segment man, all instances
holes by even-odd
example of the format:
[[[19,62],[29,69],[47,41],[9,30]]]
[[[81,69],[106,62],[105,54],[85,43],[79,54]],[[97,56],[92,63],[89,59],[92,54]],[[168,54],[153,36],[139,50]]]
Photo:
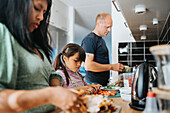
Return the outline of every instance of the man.
[[[119,63],[115,64],[109,64],[109,60],[108,49],[106,46],[106,44],[102,37],[107,35],[111,30],[112,25],[112,21],[111,16],[107,13],[101,13],[97,15],[96,20],[96,26],[94,30],[84,38],[81,44],[81,45],[84,49],[86,53],[86,57],[84,65],[86,71],[86,75],[85,78],[86,82],[90,84],[92,83],[96,84],[100,84],[104,86],[106,86],[108,82],[108,80],[110,76],[110,70],[118,71],[122,71],[124,67],[123,65]]]

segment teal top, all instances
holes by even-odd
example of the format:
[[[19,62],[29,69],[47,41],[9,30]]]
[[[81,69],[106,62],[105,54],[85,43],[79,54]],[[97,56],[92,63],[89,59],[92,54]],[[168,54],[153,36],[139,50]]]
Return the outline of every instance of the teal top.
[[[9,31],[7,27],[4,24],[0,23],[0,90],[6,89],[23,90],[41,89],[42,88],[49,87],[49,82],[50,78],[57,78],[61,81],[60,82],[62,86],[62,77],[56,73],[54,69],[41,49],[38,49],[41,53],[43,57],[43,61],[37,54],[32,53],[28,51],[20,45],[17,41]],[[56,108],[52,105],[46,105],[26,111],[28,113],[44,113],[49,112],[54,110]]]

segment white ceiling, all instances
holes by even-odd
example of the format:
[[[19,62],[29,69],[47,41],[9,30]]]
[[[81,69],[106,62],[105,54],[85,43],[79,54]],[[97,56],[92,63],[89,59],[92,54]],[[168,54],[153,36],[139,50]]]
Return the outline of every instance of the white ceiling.
[[[64,3],[69,6],[73,6],[75,9],[75,20],[76,24],[78,24],[84,27],[85,27],[90,30],[94,29],[95,23],[95,19],[98,13],[105,12],[109,13],[110,15],[111,9],[111,0],[60,0]]]
[[[163,26],[170,11],[170,0],[115,0],[119,2],[119,5],[124,16],[131,30],[133,35],[136,40],[139,40],[141,35],[143,34],[143,32],[139,30],[139,26],[145,24],[148,26],[148,30],[145,33],[147,37],[148,40],[156,40],[159,36]],[[94,29],[95,23],[95,18],[98,13],[105,12],[111,13],[111,5],[113,5],[111,1],[112,0],[60,0],[64,3],[69,6],[73,6],[75,9],[75,20],[76,24],[78,24],[87,28],[91,30]],[[147,11],[144,15],[136,15],[135,12],[134,8],[136,7],[134,6],[139,4],[143,4],[146,5]],[[152,23],[152,19],[154,18],[157,17],[159,21],[159,24],[157,25],[153,25]]]
[[[145,33],[147,37],[147,40],[156,40],[159,36],[163,27],[169,12],[170,12],[170,0],[118,0],[118,2],[125,18],[131,30],[133,35],[136,40],[140,40],[140,36],[144,33],[143,32],[139,30],[139,26],[142,25],[147,25],[148,29]],[[139,4],[143,4],[145,5],[147,10],[145,14],[141,15],[139,15],[135,14],[135,6]],[[153,22],[153,18],[158,18],[159,24],[157,25],[153,25],[152,20]]]

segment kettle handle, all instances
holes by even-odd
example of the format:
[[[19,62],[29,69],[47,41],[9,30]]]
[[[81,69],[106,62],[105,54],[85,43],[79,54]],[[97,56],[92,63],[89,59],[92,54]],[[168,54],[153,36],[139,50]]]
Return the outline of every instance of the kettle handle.
[[[153,74],[151,73],[152,76],[149,77],[152,77],[151,80],[152,78],[151,82],[153,83],[153,87],[157,87],[157,81],[158,73],[155,67],[153,67],[155,66],[150,64],[150,66],[154,71],[156,73]]]

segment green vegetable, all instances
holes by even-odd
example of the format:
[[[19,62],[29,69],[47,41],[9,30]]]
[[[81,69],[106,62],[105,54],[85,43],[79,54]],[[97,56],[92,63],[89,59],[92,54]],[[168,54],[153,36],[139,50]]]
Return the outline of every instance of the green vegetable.
[[[116,84],[112,84],[112,85],[105,86],[103,89],[116,89],[113,87],[116,87]]]
[[[125,66],[123,71],[121,72],[126,73],[130,73],[131,72],[131,68],[129,66]]]

